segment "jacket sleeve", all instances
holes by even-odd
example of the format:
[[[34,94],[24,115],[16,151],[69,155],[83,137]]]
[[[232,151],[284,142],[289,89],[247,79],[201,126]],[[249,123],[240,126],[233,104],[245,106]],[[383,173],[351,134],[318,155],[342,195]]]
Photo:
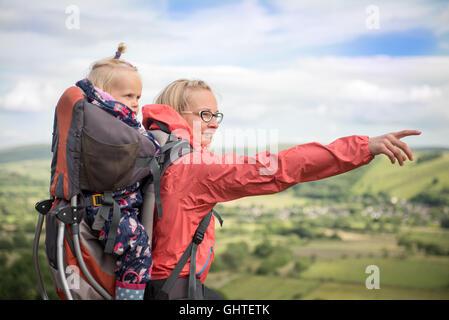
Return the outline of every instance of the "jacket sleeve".
[[[233,155],[215,156],[209,159],[203,158],[201,164],[192,164],[189,176],[191,180],[190,186],[198,204],[213,204],[237,199],[242,197],[277,193],[298,183],[322,179],[346,172],[366,164],[374,158],[369,151],[368,144],[368,136],[350,136],[338,139],[328,145],[324,145],[317,143],[310,143],[296,146],[275,154],[267,152],[261,153],[253,157],[245,157]]]

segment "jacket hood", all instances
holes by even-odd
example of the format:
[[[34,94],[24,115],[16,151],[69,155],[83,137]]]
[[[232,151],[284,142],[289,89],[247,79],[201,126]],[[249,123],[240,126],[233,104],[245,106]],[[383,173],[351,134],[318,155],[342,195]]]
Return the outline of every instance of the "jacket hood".
[[[161,129],[158,124],[154,122],[148,127],[149,120],[155,120],[163,123],[168,126],[169,130],[178,137],[187,140],[193,147],[193,136],[192,131],[188,124],[182,116],[175,110],[171,107],[167,105],[155,104],[150,104],[142,107],[143,122],[142,123],[146,130],[156,130]]]

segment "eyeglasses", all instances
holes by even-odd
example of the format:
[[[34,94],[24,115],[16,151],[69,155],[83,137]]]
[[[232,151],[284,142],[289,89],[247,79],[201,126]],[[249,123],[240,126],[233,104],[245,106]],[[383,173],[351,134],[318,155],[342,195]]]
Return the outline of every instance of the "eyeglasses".
[[[211,121],[213,117],[215,117],[218,124],[222,122],[224,114],[219,112],[215,113],[210,112],[212,111],[206,110],[204,110],[199,112],[185,111],[180,112],[182,113],[199,114],[199,115],[203,121],[208,122],[210,122]]]

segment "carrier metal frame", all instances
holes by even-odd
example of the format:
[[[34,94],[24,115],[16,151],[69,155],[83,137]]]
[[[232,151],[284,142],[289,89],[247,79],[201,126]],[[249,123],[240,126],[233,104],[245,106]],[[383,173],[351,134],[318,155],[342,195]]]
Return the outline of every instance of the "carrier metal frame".
[[[36,204],[36,209],[39,213],[33,246],[33,252],[34,266],[38,281],[39,289],[43,300],[49,300],[42,277],[39,260],[39,246],[41,233],[47,214],[55,214],[59,221],[57,239],[57,274],[61,283],[64,294],[67,300],[73,300],[68,281],[65,273],[66,267],[64,249],[64,240],[66,233],[66,228],[70,226],[76,258],[83,274],[84,274],[91,286],[106,300],[113,300],[113,298],[93,277],[89,271],[82,256],[81,251],[79,232],[79,225],[81,218],[78,213],[77,196],[71,198],[70,206],[63,207],[55,211],[50,211],[54,199],[42,200]]]

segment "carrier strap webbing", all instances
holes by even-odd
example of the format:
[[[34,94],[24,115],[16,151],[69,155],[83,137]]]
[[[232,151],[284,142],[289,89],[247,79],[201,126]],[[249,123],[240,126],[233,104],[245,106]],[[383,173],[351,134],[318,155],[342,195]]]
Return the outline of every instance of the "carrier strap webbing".
[[[101,201],[101,206],[98,211],[95,217],[92,227],[93,230],[99,231],[104,227],[105,221],[109,219],[109,214],[112,207],[112,211],[113,210],[111,222],[108,233],[104,251],[106,253],[112,253],[119,226],[121,214],[119,205],[116,200],[119,200],[129,195],[127,194],[114,197],[112,192],[103,192],[103,198]],[[93,197],[86,198],[86,206],[90,206],[94,205]]]
[[[158,219],[162,217],[162,205],[160,193],[161,172],[161,169],[156,158],[153,158],[150,163],[150,166],[153,177],[154,188],[155,192],[155,201],[158,215]]]
[[[216,211],[212,209],[200,222],[195,232],[194,236],[173,270],[156,296],[156,300],[164,300],[168,299],[169,294],[179,275],[190,258],[189,283],[189,287],[188,298],[192,300],[196,299],[196,256],[198,247],[204,238],[204,235],[210,223],[212,214],[219,220],[221,226],[223,221]]]
[[[65,226],[64,231],[65,237],[67,241],[67,243],[73,255],[75,255],[75,249],[72,237],[68,230],[68,226]]]

